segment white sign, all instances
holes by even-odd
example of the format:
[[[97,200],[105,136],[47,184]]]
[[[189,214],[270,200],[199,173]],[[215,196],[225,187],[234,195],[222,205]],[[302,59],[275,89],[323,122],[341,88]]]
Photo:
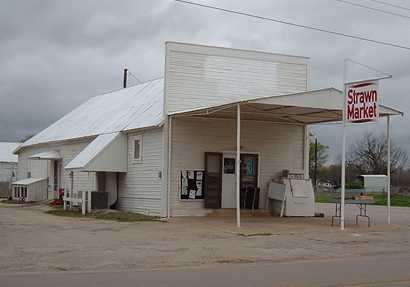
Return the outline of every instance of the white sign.
[[[346,121],[350,122],[357,123],[372,121],[376,121],[379,116],[379,98],[378,81],[370,81],[372,82],[367,82],[348,84],[346,87],[346,104],[345,102]]]

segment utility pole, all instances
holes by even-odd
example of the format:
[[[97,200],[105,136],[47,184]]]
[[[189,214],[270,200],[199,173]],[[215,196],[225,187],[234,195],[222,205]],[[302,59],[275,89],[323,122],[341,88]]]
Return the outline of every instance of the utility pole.
[[[124,69],[123,78],[123,88],[126,88],[127,87],[127,83],[128,69],[126,68]]]

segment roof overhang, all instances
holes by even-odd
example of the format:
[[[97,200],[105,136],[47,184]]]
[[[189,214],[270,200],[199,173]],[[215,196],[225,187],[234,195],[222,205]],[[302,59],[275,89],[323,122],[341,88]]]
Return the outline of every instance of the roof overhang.
[[[54,150],[50,150],[48,151],[47,151],[39,153],[29,156],[30,159],[45,160],[57,160],[62,158],[62,157],[58,151]]]
[[[268,121],[287,124],[300,124],[305,125],[329,122],[336,122],[342,120],[343,99],[343,95],[341,91],[333,88],[314,90],[305,92],[241,101],[224,105],[193,110],[186,111],[173,115],[178,117],[182,117],[186,116],[211,118],[236,119],[236,105],[241,104],[241,120],[253,120]],[[399,111],[379,104],[380,117],[398,115],[404,115]]]
[[[116,132],[114,133],[102,134],[98,136],[88,145],[71,161],[65,166],[65,169],[70,170],[90,172],[100,171],[107,172],[127,172],[127,136],[120,132]]]

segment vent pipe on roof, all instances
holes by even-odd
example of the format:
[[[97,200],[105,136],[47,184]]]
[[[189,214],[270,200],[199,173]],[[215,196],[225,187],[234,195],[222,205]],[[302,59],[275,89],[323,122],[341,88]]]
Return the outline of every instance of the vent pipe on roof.
[[[128,69],[126,68],[124,69],[123,78],[123,88],[126,88],[127,87],[127,83]]]

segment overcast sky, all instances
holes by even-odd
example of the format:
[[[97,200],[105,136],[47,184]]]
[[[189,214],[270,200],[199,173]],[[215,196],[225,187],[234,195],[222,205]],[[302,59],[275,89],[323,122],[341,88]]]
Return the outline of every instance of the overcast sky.
[[[57,0],[25,1],[0,1],[0,141],[16,141],[30,134],[37,133],[92,96],[122,87],[122,71],[125,66],[142,81],[163,76],[164,66],[164,42],[170,40],[291,54],[311,57],[311,74],[310,89],[329,87],[342,88],[343,59],[350,58],[392,74],[394,78],[381,83],[382,103],[402,110],[407,115],[392,120],[392,136],[394,141],[410,153],[409,119],[410,109],[410,51],[348,39],[273,23],[181,4],[170,0],[90,1],[61,1]],[[261,15],[363,36],[410,46],[410,19],[370,11],[331,0],[266,0],[220,1],[202,0],[201,2]],[[340,154],[340,126],[333,124],[313,128],[320,141],[330,146],[333,160]],[[385,120],[375,124],[356,125],[349,128],[348,135],[349,142],[355,141],[365,131],[384,132]],[[351,0],[359,3],[410,16],[410,12],[380,5],[368,0]],[[362,77],[376,75],[352,65],[348,69],[349,78]],[[410,0],[391,0],[391,3],[410,7]]]

